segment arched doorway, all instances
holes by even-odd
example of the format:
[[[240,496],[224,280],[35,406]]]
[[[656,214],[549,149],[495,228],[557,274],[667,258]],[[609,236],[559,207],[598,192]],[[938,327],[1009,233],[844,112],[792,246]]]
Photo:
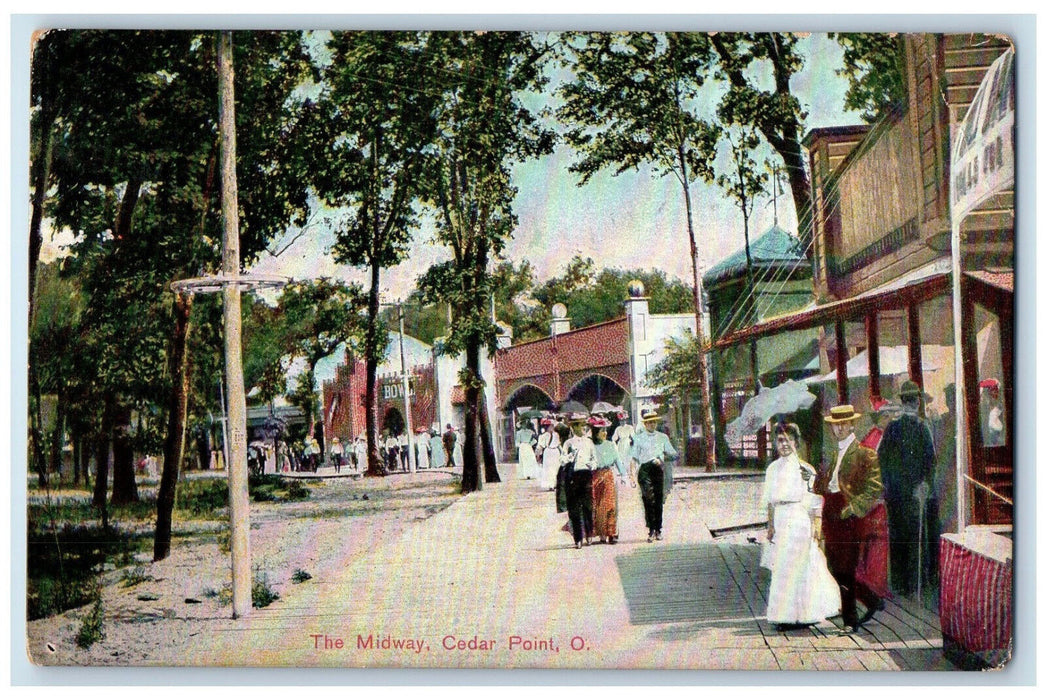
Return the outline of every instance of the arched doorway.
[[[385,411],[381,427],[384,434],[387,431],[389,435],[396,436],[402,434],[405,429],[405,423],[403,415],[399,409],[394,407],[390,407]]]
[[[501,434],[503,438],[501,447],[502,455],[501,459],[508,460],[512,459],[515,454],[515,434],[521,411],[528,409],[540,411],[553,409],[555,405],[551,398],[546,392],[534,385],[527,384],[514,391],[507,401],[501,414],[502,426]],[[540,427],[535,424],[531,426],[536,432],[540,432]]]
[[[566,400],[573,400],[581,403],[591,409],[596,402],[605,402],[615,406],[623,406],[628,394],[626,390],[613,380],[603,375],[593,374],[585,377],[572,387],[566,396]]]

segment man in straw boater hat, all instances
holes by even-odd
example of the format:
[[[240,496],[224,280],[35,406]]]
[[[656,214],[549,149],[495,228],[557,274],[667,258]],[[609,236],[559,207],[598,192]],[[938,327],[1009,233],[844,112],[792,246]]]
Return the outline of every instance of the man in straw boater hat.
[[[826,556],[830,570],[840,587],[844,633],[854,633],[879,610],[883,609],[883,598],[887,593],[886,577],[887,567],[886,512],[883,500],[883,489],[877,453],[859,444],[854,432],[856,422],[861,416],[852,405],[841,405],[832,408],[825,420],[838,440],[837,450],[820,471],[815,486],[815,492],[824,496],[823,522]],[[866,610],[860,619],[857,613],[857,600],[861,600]]]
[[[570,524],[576,548],[581,548],[583,540],[586,545],[590,545],[593,531],[592,477],[597,462],[594,443],[586,434],[589,415],[579,412],[570,415],[567,420],[573,435],[563,443],[562,465],[570,465],[566,494]]]
[[[919,412],[922,391],[915,381],[907,380],[900,389],[899,396],[902,406],[902,413],[886,427],[878,449],[878,456],[882,471],[890,541],[890,575],[892,591],[903,596],[921,592],[923,582],[934,581],[937,575],[938,505],[934,491],[936,458],[933,438],[927,421],[920,417]]]
[[[665,498],[665,462],[678,458],[678,454],[666,434],[657,430],[659,415],[654,409],[644,409],[641,413],[642,429],[638,429],[634,435],[631,456],[633,460],[639,467],[635,479],[641,490],[649,542],[662,539],[662,526],[663,506]]]

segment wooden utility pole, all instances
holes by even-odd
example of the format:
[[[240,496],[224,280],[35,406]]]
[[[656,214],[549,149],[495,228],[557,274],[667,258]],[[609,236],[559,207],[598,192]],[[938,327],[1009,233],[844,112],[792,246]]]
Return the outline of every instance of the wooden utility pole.
[[[226,375],[228,403],[230,535],[232,567],[232,602],[234,619],[246,616],[251,610],[248,483],[246,457],[246,403],[243,380],[241,333],[241,301],[238,283],[240,262],[239,247],[238,198],[236,168],[235,105],[232,32],[223,30],[219,35],[218,65],[222,190],[223,245],[222,274],[226,279],[223,289],[223,305]]]

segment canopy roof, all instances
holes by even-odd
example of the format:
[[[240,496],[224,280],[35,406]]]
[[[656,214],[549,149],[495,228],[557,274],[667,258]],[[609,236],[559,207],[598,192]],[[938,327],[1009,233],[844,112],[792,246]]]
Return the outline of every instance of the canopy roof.
[[[776,225],[772,225],[768,230],[749,244],[754,269],[778,266],[795,266],[798,262],[808,270],[809,266],[799,239]],[[717,263],[707,271],[703,277],[703,284],[708,287],[724,281],[744,276],[746,272],[746,255],[744,246]]]

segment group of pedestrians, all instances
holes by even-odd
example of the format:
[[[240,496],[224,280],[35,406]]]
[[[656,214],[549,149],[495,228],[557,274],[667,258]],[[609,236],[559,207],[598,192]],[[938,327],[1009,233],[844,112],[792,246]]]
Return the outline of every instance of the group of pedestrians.
[[[410,451],[413,450],[417,466],[419,470],[453,468],[461,465],[461,451],[457,431],[451,424],[447,424],[444,432],[440,433],[435,423],[429,430],[424,430],[418,434],[414,440],[409,440],[404,432],[394,435],[387,433],[379,443],[387,472],[408,471],[410,467]]]
[[[899,392],[900,414],[889,422],[881,421],[860,441],[854,431],[861,415],[850,405],[834,406],[824,420],[836,438],[835,449],[830,449],[821,469],[816,469],[799,458],[800,429],[793,423],[780,423],[774,431],[778,458],[768,466],[762,499],[768,514],[767,541],[760,563],[772,571],[766,619],[783,628],[811,625],[840,613],[846,634],[855,632],[884,608],[884,600],[892,593],[907,596],[936,581],[938,521],[934,491],[935,452],[930,428],[918,412],[923,393],[915,382],[906,381]],[[873,407],[875,416],[885,416],[885,403],[874,398]],[[865,609],[859,616],[858,603]]]
[[[635,430],[624,412],[615,416],[620,422],[610,437],[611,420],[604,414],[571,413],[559,420],[551,416],[541,419],[542,432],[538,437],[527,423],[521,423],[515,435],[518,455],[518,479],[536,479],[541,489],[555,492],[557,512],[568,514],[568,527],[576,548],[590,545],[596,537],[601,543],[616,544],[619,539],[618,506],[618,488],[628,483],[639,488],[644,507],[648,543],[662,538],[662,514],[665,497],[671,486],[671,462],[679,456],[666,434],[658,430],[659,414],[651,408],[642,411],[640,426]]]

